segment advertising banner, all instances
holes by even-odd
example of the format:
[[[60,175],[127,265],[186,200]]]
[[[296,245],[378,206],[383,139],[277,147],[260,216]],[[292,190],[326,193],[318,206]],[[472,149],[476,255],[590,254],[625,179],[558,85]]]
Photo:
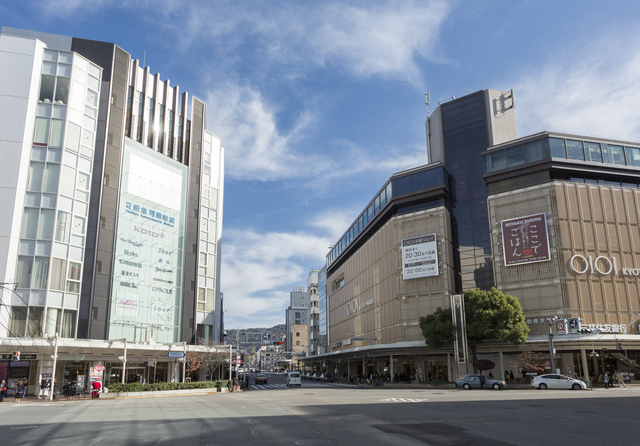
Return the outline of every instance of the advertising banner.
[[[438,275],[437,242],[436,234],[421,236],[402,240],[402,252],[403,274],[404,280],[436,276]]]
[[[145,342],[152,338],[158,342],[175,342],[179,334],[182,287],[188,169],[187,167],[132,140],[125,139],[124,156],[116,239],[109,334],[110,339],[126,338],[135,342]]]
[[[504,252],[505,266],[511,266],[526,263],[546,261],[550,260],[548,235],[547,230],[546,217],[545,213],[538,214],[501,221],[503,250]]]

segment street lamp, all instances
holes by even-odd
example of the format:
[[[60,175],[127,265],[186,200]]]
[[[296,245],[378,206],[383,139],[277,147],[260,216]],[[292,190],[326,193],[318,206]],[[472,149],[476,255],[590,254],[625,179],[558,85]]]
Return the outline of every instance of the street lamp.
[[[548,323],[548,331],[549,343],[551,363],[551,367],[552,373],[555,373],[555,353],[553,345],[553,339],[552,326],[558,319],[557,315],[553,317],[547,321]]]

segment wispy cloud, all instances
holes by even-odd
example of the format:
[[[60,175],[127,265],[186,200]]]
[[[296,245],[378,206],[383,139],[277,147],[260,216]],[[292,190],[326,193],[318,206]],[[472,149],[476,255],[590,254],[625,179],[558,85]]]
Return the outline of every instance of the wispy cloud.
[[[225,297],[225,322],[227,326],[250,326],[252,321],[259,320],[266,324],[274,324],[282,323],[291,288],[287,289],[290,285],[305,286],[310,266],[323,264],[330,239],[306,232],[286,233],[261,233],[253,229],[233,229],[225,231],[223,246],[222,287]]]
[[[591,42],[582,42],[580,50],[551,55],[547,66],[537,67],[533,73],[524,75],[515,85],[518,120],[521,135],[549,130],[620,139],[640,140],[640,90],[638,86],[640,79],[640,40],[637,30],[629,34],[617,32],[615,36],[604,36]]]

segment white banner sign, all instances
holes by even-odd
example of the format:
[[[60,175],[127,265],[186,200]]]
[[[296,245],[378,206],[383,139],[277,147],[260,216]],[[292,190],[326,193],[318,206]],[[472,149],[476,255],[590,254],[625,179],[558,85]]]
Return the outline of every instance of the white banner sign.
[[[421,236],[402,240],[402,250],[403,276],[404,280],[427,277],[437,276],[439,273],[438,269],[437,248],[437,241],[436,234]]]

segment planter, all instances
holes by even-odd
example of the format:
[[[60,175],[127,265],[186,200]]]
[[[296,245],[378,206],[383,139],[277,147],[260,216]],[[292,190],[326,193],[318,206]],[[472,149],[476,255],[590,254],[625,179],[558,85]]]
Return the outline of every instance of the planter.
[[[177,390],[155,391],[131,392],[117,392],[101,393],[99,396],[100,399],[114,399],[137,398],[149,398],[162,397],[179,396],[205,394],[212,394],[217,393],[217,388],[204,388],[200,389],[191,389]],[[224,388],[224,392],[228,389]]]

